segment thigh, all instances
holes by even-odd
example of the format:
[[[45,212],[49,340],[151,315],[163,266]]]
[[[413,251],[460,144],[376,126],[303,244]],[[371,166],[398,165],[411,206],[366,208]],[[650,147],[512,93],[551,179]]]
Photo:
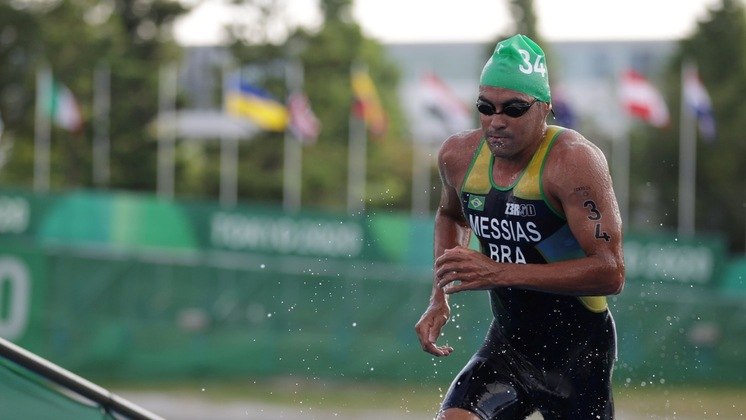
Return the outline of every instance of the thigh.
[[[597,347],[583,357],[578,358],[578,363],[574,364],[572,369],[569,373],[575,385],[576,398],[572,401],[570,414],[575,418],[591,418],[605,420],[614,419],[614,409],[612,389],[612,375],[616,353],[616,338],[613,320],[609,314],[610,332],[597,340]]]
[[[554,419],[581,418],[609,420],[614,418],[614,409],[611,380],[615,354],[614,347],[607,347],[607,351],[599,350],[590,352],[584,356],[576,358],[576,362],[570,364],[570,369],[563,374],[563,380],[567,385],[564,392],[558,393],[561,397],[551,396],[539,402],[540,408],[545,420]]]
[[[609,366],[598,366],[595,374],[581,375],[581,381],[576,382],[576,392],[569,405],[568,410],[568,418],[588,418],[604,420],[610,420],[614,418],[614,408],[612,390],[611,375],[604,370],[612,368]]]
[[[614,419],[614,409],[613,398],[610,389],[599,388],[598,390],[588,391],[588,390],[574,395],[568,400],[557,403],[557,401],[547,404],[542,404],[539,409],[544,419],[545,420],[582,419],[589,419],[610,420]]]
[[[484,357],[474,356],[462,370],[452,383],[441,406],[441,411],[453,408],[458,408],[472,412],[485,420],[504,420],[523,419],[529,415],[534,409],[524,394],[511,379],[511,373],[499,368]]]

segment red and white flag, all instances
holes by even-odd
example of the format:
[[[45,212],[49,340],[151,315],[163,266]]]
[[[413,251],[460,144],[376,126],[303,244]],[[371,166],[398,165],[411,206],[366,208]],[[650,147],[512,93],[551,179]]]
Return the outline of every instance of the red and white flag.
[[[670,121],[668,108],[661,94],[645,77],[633,70],[628,70],[621,77],[619,93],[620,100],[623,106],[629,114],[638,118],[656,127],[664,127],[668,125]]]
[[[303,143],[315,143],[321,128],[320,122],[311,109],[309,101],[306,95],[299,92],[290,94],[288,101],[288,108],[290,119],[290,129],[297,138]]]
[[[434,73],[429,72],[422,75],[421,80],[421,92],[423,104],[429,115],[439,121],[443,125],[445,135],[449,135],[454,133],[473,128],[472,116],[469,108],[453,91],[445,82]]]

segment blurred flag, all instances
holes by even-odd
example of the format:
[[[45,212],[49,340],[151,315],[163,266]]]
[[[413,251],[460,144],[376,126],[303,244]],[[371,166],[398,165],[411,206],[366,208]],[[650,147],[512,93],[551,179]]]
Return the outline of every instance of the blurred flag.
[[[364,121],[373,135],[379,137],[386,133],[387,125],[386,116],[382,106],[375,86],[367,71],[360,68],[355,68],[352,73],[351,80],[352,88],[354,97],[353,114]]]
[[[230,115],[248,118],[264,130],[280,132],[284,131],[288,124],[289,120],[289,116],[288,111],[283,104],[272,97],[269,93],[262,89],[246,82],[241,78],[239,74],[235,74],[228,77],[224,93],[224,104],[226,112]]]
[[[650,124],[657,127],[666,127],[669,123],[669,113],[668,108],[661,94],[645,77],[633,70],[628,70],[621,77],[619,94],[621,103],[630,115],[637,117]]]
[[[562,88],[552,88],[552,112],[555,122],[560,126],[573,129],[577,129],[577,119],[576,114]]]
[[[433,72],[428,72],[422,75],[420,82],[420,92],[422,96],[422,102],[429,115],[437,119],[443,126],[446,135],[465,130],[473,127],[473,123],[469,107],[454,93],[446,83]]]
[[[58,126],[68,131],[75,133],[80,132],[83,126],[83,122],[80,107],[73,93],[64,85],[58,82],[52,77],[48,85],[50,90],[44,93],[45,101],[43,107],[47,114],[54,122]]]
[[[291,94],[288,99],[288,109],[290,121],[290,130],[301,142],[310,144],[315,143],[320,131],[321,127],[320,123],[316,116],[311,109],[309,101],[306,95],[299,92]]]
[[[698,72],[697,66],[693,64],[685,64],[683,72],[683,90],[684,100],[687,107],[698,120],[699,131],[705,140],[714,140],[716,133],[716,129],[710,97],[702,82]]]

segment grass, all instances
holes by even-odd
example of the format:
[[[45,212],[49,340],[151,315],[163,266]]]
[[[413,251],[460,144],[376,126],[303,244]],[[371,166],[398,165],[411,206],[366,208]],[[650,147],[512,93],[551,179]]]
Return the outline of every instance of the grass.
[[[715,418],[728,419],[746,418],[746,387],[732,387],[710,386],[695,387],[691,386],[641,386],[632,387],[628,386],[620,386],[616,388],[615,395],[617,411],[621,413],[635,414],[642,418],[665,418],[669,419],[682,418],[711,419]]]
[[[374,409],[381,407],[417,412],[435,412],[445,389],[439,390],[429,384],[419,384],[413,385],[398,383],[331,381],[300,379],[289,377],[275,378],[251,379],[243,381],[232,380],[226,381],[209,380],[192,382],[149,384],[118,383],[103,385],[120,393],[130,391],[162,393],[206,399],[214,402],[251,401],[280,405],[293,405],[326,409],[330,408],[348,410]]]
[[[151,392],[205,399],[216,403],[234,401],[252,401],[275,405],[294,406],[324,410],[370,410],[382,408],[409,413],[422,413],[424,419],[436,411],[447,384],[435,384],[427,383],[337,382],[284,377],[225,381],[209,380],[177,383],[141,384],[124,383],[103,385],[118,392],[123,391]],[[714,418],[731,419],[746,418],[746,387],[681,386],[640,384],[633,386],[628,384],[615,386],[615,405],[621,419],[710,419]]]

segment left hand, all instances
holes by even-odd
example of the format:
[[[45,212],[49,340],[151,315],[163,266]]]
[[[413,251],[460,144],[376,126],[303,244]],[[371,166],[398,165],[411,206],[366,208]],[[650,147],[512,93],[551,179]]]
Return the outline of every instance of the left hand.
[[[488,257],[476,251],[463,247],[456,247],[446,250],[435,262],[435,274],[438,286],[443,288],[444,292],[450,294],[466,290],[483,290],[492,288],[496,286],[494,281],[496,272],[497,264]]]

